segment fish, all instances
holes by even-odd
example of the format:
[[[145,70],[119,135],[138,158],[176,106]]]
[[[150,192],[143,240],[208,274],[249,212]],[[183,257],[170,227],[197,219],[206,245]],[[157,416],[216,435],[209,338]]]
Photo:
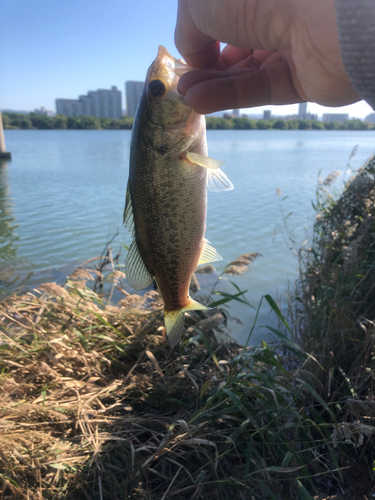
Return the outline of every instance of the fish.
[[[214,191],[233,190],[233,185],[226,175],[220,168],[224,162],[209,158],[207,151],[205,116],[198,114],[184,102],[184,97],[177,89],[180,76],[191,69],[183,60],[174,58],[164,46],[159,46],[157,57],[148,69],[143,90],[138,105],[132,131],[130,153],[129,172],[123,220],[133,237],[125,262],[125,272],[129,285],[136,290],[142,290],[151,286],[155,281],[164,303],[164,323],[169,342],[173,347],[180,341],[184,326],[184,312],[192,310],[204,310],[209,309],[189,296],[189,286],[192,274],[198,265],[223,260],[218,253],[205,238],[207,207],[207,187]]]

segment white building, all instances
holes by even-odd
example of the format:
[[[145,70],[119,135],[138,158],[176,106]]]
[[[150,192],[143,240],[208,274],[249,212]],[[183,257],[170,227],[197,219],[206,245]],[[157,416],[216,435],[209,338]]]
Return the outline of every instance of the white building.
[[[324,113],[322,119],[323,122],[334,122],[343,123],[348,120],[349,120],[349,114],[345,113]]]
[[[135,118],[135,116],[139,100],[144,86],[144,82],[134,81],[127,81],[125,84],[126,100],[127,116]]]
[[[76,116],[85,115],[108,118],[121,119],[122,115],[122,100],[121,91],[118,90],[116,86],[112,86],[110,90],[106,89],[99,89],[96,91],[90,91],[85,95],[80,95],[78,100],[70,99],[56,99],[56,114],[60,114],[68,116]]]

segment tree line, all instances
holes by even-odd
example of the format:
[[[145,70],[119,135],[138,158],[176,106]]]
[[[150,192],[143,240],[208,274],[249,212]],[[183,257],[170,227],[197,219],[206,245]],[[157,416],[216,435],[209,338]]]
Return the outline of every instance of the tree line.
[[[125,117],[121,119],[102,118],[84,115],[75,117],[68,117],[64,115],[57,115],[50,117],[42,114],[32,113],[28,114],[12,113],[3,113],[3,121],[4,129],[42,129],[46,130],[51,129],[131,129],[133,124],[133,118]]]
[[[3,113],[3,124],[5,129],[112,129],[131,129],[133,124],[133,118],[128,117],[124,117],[120,119],[100,118],[92,116],[87,116],[69,117],[62,115],[58,115],[51,117],[45,115],[34,113],[27,114],[13,113]],[[253,120],[245,117],[237,118],[228,116],[223,118],[215,117],[206,117],[207,129],[226,130],[235,129],[235,130],[266,129],[289,130],[371,130],[375,129],[375,124],[368,123],[358,119],[349,120],[343,123],[333,122],[322,122],[310,120],[288,119]]]

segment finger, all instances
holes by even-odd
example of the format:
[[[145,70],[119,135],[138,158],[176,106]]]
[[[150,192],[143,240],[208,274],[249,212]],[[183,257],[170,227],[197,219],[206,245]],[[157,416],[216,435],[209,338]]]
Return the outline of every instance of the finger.
[[[190,88],[198,84],[209,80],[226,79],[237,76],[247,74],[252,71],[258,70],[258,68],[232,68],[225,71],[211,70],[196,70],[188,72],[181,76],[178,85],[178,90],[182,95],[186,95],[186,94]]]
[[[220,54],[219,63],[214,69],[226,69],[240,62],[246,60],[254,52],[250,49],[246,49],[234,46],[227,44],[221,52]]]
[[[220,42],[207,35],[197,28],[190,15],[188,1],[186,0],[179,0],[177,19],[175,34],[175,43],[177,48],[189,66],[193,68],[208,68],[213,67],[218,60],[220,55]]]
[[[267,2],[259,2],[259,0],[234,1],[224,0],[179,0],[179,6],[175,37],[176,47],[188,63],[194,67],[204,68],[212,67],[219,58],[219,51],[217,40],[238,47],[246,47],[252,49],[276,50],[289,48],[291,37],[289,18],[289,13],[286,3],[278,0],[267,0]]]
[[[255,64],[259,67],[268,59],[272,56],[277,53],[277,51],[271,50],[254,50],[253,53],[253,59]]]
[[[298,94],[293,85],[288,64],[284,61],[280,61],[257,70],[249,70],[245,73],[235,76],[231,75],[226,77],[212,78],[196,84],[189,88],[186,94],[185,99],[186,104],[194,109],[197,113],[204,114],[229,109],[245,108],[273,104],[289,104],[303,102],[303,99]]]
[[[221,52],[219,60],[214,69],[226,70],[227,68],[235,66],[238,67],[260,67],[269,57],[275,53],[275,51],[267,50],[255,50],[240,48],[227,44]]]

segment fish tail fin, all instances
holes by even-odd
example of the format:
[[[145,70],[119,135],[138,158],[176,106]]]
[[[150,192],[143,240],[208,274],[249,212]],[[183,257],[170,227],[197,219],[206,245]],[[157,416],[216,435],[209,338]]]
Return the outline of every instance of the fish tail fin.
[[[208,310],[208,308],[202,304],[190,298],[187,306],[180,310],[172,311],[164,311],[164,321],[167,335],[171,346],[174,346],[180,341],[184,326],[184,312],[191,310]]]

